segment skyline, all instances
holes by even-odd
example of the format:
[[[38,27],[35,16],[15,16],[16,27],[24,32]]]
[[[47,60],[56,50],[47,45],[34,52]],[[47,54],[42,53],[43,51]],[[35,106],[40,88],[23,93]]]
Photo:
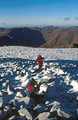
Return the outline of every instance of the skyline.
[[[7,1],[5,0],[2,1],[0,0],[0,26],[23,26],[40,25],[52,25],[59,26],[63,25],[64,26],[66,25],[71,26],[76,25],[77,27],[78,23],[78,1],[76,0],[12,0],[14,1],[8,0]]]

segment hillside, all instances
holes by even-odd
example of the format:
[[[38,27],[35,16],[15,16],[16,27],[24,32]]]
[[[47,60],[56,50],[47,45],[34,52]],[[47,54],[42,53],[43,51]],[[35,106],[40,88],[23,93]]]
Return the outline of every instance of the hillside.
[[[43,44],[45,43],[45,42],[42,35],[40,31],[34,29],[26,28],[14,28],[12,29],[5,30],[2,32],[0,32],[0,46],[8,45],[12,45],[25,46],[29,46],[38,47]]]
[[[62,47],[66,48],[67,47],[75,47],[75,43],[76,44],[78,48],[78,27],[74,27],[64,28],[50,27],[52,26],[48,27],[42,29],[42,33],[44,37],[44,38],[46,41],[47,42],[40,47],[51,48],[55,47],[54,48]]]
[[[4,45],[8,46],[11,45],[26,46],[37,47],[52,48],[59,48],[64,47],[62,48],[74,47],[78,47],[78,27],[74,27],[62,28],[50,26],[49,26],[42,28],[34,27],[30,28],[26,27],[22,28],[21,26],[21,28],[5,29],[1,29],[0,32],[0,46],[6,46]]]

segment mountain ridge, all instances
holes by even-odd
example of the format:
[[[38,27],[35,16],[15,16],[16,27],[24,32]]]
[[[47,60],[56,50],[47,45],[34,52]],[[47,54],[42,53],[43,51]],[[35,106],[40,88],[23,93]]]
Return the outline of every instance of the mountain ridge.
[[[47,48],[67,48],[78,47],[78,26],[65,28],[66,27],[60,28],[62,27],[47,26],[42,28],[36,27],[30,27],[32,28],[26,27],[13,28],[7,29],[2,29],[1,27],[0,36],[0,46],[6,46],[4,45],[8,46],[12,45],[23,46],[38,47]]]

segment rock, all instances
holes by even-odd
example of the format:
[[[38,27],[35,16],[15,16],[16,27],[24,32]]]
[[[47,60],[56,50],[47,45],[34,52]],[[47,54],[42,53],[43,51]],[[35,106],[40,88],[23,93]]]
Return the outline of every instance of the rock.
[[[2,107],[3,103],[3,97],[0,97],[0,107]]]
[[[50,110],[50,113],[52,113],[52,116],[58,116],[57,111],[58,110]]]
[[[18,100],[14,99],[16,100],[12,101],[13,104],[16,109],[19,109],[20,108],[20,104]]]
[[[21,105],[23,105],[24,109],[25,107],[28,108],[32,108],[33,109],[35,107],[36,103],[34,99],[33,98],[25,97],[21,97],[23,98],[19,98],[18,100]]]
[[[44,112],[40,114],[39,114],[37,118],[37,120],[49,120],[48,117],[49,119],[50,113],[51,112]]]
[[[10,105],[6,106],[8,105],[4,106],[4,109],[8,110],[6,111],[11,110],[12,107]]]
[[[18,96],[22,97],[24,96],[20,93],[22,92],[17,92],[16,96]]]
[[[41,104],[43,105],[39,104],[34,108],[35,111],[39,113],[43,112],[47,109],[45,105]]]
[[[2,97],[8,95],[8,92],[4,91],[0,91],[2,92]]]
[[[4,107],[6,104],[10,103],[11,100],[15,98],[15,95],[13,94],[9,95],[3,97],[0,97],[0,107]]]
[[[7,107],[7,105],[5,106],[4,107],[3,111],[7,112],[7,115],[8,117],[13,115],[14,113],[12,110],[12,106],[8,105]]]
[[[40,87],[39,93],[40,93],[44,92],[42,91],[47,92],[47,90],[48,86],[45,84],[41,84]]]
[[[63,118],[69,119],[71,116],[67,113],[59,108],[57,111],[58,115],[59,116]]]
[[[5,111],[0,110],[0,120],[2,120],[7,116],[7,112]]]
[[[0,93],[0,97],[4,96],[3,95],[1,90]]]
[[[17,120],[16,116],[15,115],[11,117],[7,120]]]
[[[23,91],[21,91],[21,95],[24,97],[26,97],[27,96],[25,92]]]
[[[57,120],[57,118],[55,117],[53,118],[45,119],[48,120]]]
[[[77,101],[78,103],[78,95],[76,99]]]
[[[23,116],[20,116],[22,117],[17,118],[17,120],[25,120],[29,120],[25,118],[27,117]],[[14,120],[15,120],[15,119],[14,118]]]
[[[57,120],[57,118],[55,117],[50,119],[48,120]]]
[[[17,92],[15,91],[17,90],[13,89],[15,88],[9,85],[8,86],[7,90],[9,95]]]
[[[27,119],[32,120],[32,116],[31,115],[26,108],[23,108],[18,111],[19,115],[25,116]]]

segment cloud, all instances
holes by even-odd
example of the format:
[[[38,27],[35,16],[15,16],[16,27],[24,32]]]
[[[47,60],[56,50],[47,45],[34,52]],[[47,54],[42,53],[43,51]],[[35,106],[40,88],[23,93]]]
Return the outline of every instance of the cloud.
[[[75,20],[78,20],[78,17],[76,17]]]
[[[65,17],[64,20],[69,21],[70,21],[70,17]]]
[[[6,23],[1,23],[1,25],[5,26],[9,24]]]

